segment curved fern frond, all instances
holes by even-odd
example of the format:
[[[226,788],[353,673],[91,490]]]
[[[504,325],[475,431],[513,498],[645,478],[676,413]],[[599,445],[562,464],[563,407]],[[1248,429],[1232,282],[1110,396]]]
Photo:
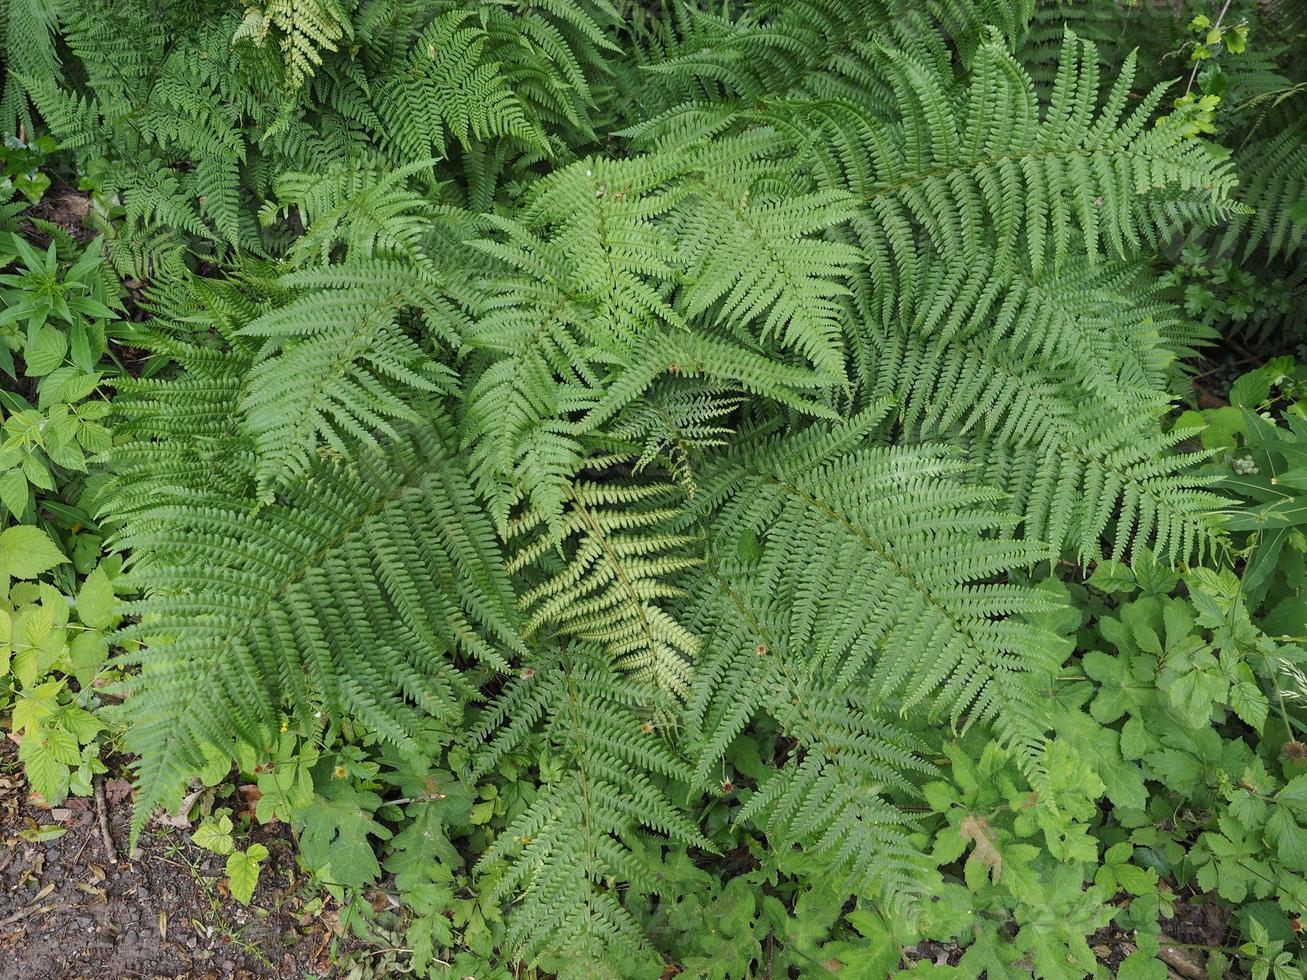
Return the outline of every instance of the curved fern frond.
[[[358,450],[351,462],[320,463],[272,506],[258,509],[200,489],[181,488],[131,515],[116,542],[137,556],[129,574],[144,597],[131,604],[136,623],[125,631],[144,645],[125,658],[141,668],[129,685],[130,746],[143,751],[138,770],[141,797],[132,828],[138,834],[155,804],[174,799],[203,760],[202,745],[219,744],[234,730],[254,746],[269,743],[282,707],[307,726],[316,704],[332,719],[358,718],[384,739],[405,745],[421,714],[456,715],[467,692],[457,665],[463,656],[504,669],[508,652],[520,649],[514,598],[493,532],[440,430],[449,424],[438,417],[376,450]]]

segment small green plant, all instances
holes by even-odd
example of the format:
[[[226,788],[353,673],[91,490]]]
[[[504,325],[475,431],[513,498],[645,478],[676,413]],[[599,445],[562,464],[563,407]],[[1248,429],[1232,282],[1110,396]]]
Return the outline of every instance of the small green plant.
[[[115,620],[111,575],[120,564],[111,558],[85,578],[75,603],[76,618],[71,617],[73,602],[52,585],[30,581],[68,560],[42,529],[28,525],[16,525],[0,532],[0,547],[8,593],[0,602],[0,709],[9,709],[11,729],[19,738],[19,756],[32,789],[52,805],[61,802],[67,794],[89,795],[93,776],[106,770],[99,757],[105,727],[93,710],[100,704],[94,686],[108,654],[108,631]]]
[[[14,135],[6,135],[0,153],[0,184],[6,184],[25,198],[29,204],[37,204],[51,184],[51,179],[43,168],[49,156],[55,151],[56,143],[52,137],[44,135],[28,141]]]
[[[231,895],[243,905],[248,905],[256,888],[261,868],[269,853],[265,845],[253,841],[242,849],[236,847],[230,810],[220,808],[205,818],[190,837],[197,846],[226,858],[224,869]]]
[[[5,234],[0,251],[0,368],[14,383],[0,392],[0,499],[5,527],[0,536],[5,592],[0,601],[0,708],[8,712],[12,731],[20,739],[19,756],[33,790],[50,803],[91,792],[93,776],[106,771],[99,757],[109,729],[99,713],[102,702],[96,685],[108,677],[109,634],[119,620],[115,590],[122,564],[120,557],[101,559],[101,539],[91,515],[92,464],[110,445],[107,391],[119,365],[103,363],[108,356],[107,323],[115,318],[113,283],[95,242],[65,260],[56,241],[40,252],[18,234]]]

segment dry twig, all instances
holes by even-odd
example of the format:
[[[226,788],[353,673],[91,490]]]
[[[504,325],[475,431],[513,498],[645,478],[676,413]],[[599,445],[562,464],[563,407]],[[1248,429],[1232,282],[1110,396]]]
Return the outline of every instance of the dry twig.
[[[110,864],[117,864],[117,858],[115,849],[109,828],[103,782],[102,778],[96,777],[94,784],[94,796],[101,838],[107,858]]]

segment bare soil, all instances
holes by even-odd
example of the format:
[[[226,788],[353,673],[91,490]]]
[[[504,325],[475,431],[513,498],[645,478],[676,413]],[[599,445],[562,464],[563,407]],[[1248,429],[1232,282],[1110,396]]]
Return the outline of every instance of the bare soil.
[[[192,845],[187,830],[163,827],[147,829],[136,853],[125,850],[131,811],[130,784],[123,778],[107,778],[105,784],[106,815],[118,862],[108,860],[93,799],[73,798],[51,810],[30,799],[13,744],[0,739],[0,980],[63,980],[67,978],[181,978],[199,980],[329,977],[338,975],[331,963],[335,921],[333,914],[306,914],[304,904],[311,896],[295,866],[293,844],[277,827],[254,829],[252,836],[270,850],[250,906],[232,900],[224,882],[223,859]],[[60,837],[42,841],[39,836],[61,830]]]

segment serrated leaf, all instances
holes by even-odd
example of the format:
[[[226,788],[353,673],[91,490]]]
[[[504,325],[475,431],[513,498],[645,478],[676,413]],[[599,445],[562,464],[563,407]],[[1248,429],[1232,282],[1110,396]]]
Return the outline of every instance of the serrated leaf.
[[[108,657],[108,645],[105,637],[96,632],[78,631],[69,643],[68,656],[73,674],[81,688],[85,689],[89,687]]]
[[[1132,592],[1137,588],[1135,576],[1130,567],[1119,561],[1106,559],[1097,563],[1093,573],[1088,580],[1088,585],[1109,594]]]
[[[11,469],[0,475],[0,499],[11,514],[20,517],[26,509],[28,500],[28,483],[24,474],[21,469]]]
[[[1265,831],[1267,841],[1275,846],[1278,857],[1287,870],[1299,872],[1307,871],[1307,831],[1296,822],[1286,806],[1276,807],[1267,822]]]
[[[76,742],[72,735],[60,730],[39,728],[34,731],[29,731],[19,748],[19,756],[32,789],[49,803],[56,804],[62,801],[67,794],[69,786],[70,766],[75,765],[80,761],[80,753]]]
[[[360,887],[380,876],[381,868],[369,839],[374,836],[384,840],[391,837],[390,831],[373,819],[372,813],[381,802],[375,794],[357,790],[347,785],[328,786],[324,791],[331,795],[317,795],[299,818],[301,854],[308,867],[325,881],[349,887]]]
[[[103,568],[97,566],[85,579],[77,597],[77,614],[82,623],[96,630],[106,630],[111,623],[116,601],[111,583]]]
[[[191,835],[191,839],[197,846],[220,855],[230,855],[234,850],[233,824],[229,815],[223,814],[217,817],[211,816],[203,821]]]
[[[34,339],[24,350],[25,372],[29,377],[39,377],[49,374],[61,366],[68,351],[67,339],[61,330],[50,324],[46,324],[38,330]]]
[[[1268,700],[1257,684],[1250,680],[1242,680],[1230,686],[1229,702],[1236,715],[1255,731],[1260,733],[1268,715],[1269,707]]]
[[[27,525],[17,525],[0,532],[0,574],[7,574],[15,578],[33,578],[68,560],[45,532],[39,528]]]
[[[225,867],[232,896],[243,905],[249,903],[256,887],[262,862],[269,856],[265,845],[253,842],[245,851],[234,851],[228,855]]]

